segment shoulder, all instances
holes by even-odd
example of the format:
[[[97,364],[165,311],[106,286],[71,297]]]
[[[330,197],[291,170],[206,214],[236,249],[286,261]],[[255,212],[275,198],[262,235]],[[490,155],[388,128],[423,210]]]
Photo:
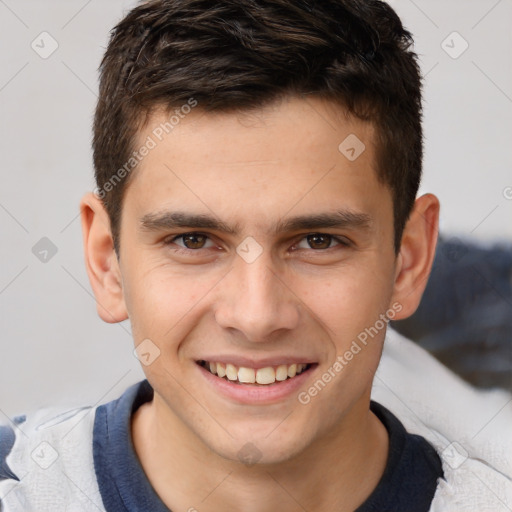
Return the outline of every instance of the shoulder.
[[[444,479],[439,481],[437,490],[432,503],[430,512],[443,512],[449,510],[456,510],[462,512],[483,511],[506,512],[512,510],[512,484],[509,476],[502,474],[485,462],[471,457],[461,457],[454,465],[443,459]]]
[[[464,382],[420,347],[390,330],[385,343],[382,360],[376,375],[371,397],[390,410],[402,423],[409,433],[420,435],[429,442],[441,458],[444,478],[439,480],[431,510],[435,512],[446,510],[457,510],[464,511],[483,510],[504,511],[512,509],[512,436],[508,433],[512,422],[512,396],[504,390],[479,390]]]
[[[96,408],[90,407],[81,407],[70,410],[55,408],[41,409],[29,415],[17,417],[0,425],[0,509],[4,512],[14,512],[32,510],[42,511],[68,510],[69,504],[82,511],[103,510],[94,472],[92,448],[93,427]]]

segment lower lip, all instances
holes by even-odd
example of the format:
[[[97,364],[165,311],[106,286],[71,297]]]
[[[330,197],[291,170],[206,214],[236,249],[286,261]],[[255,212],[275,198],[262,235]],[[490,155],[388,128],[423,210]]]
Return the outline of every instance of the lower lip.
[[[275,403],[296,394],[298,390],[314,372],[317,366],[316,364],[312,365],[309,369],[294,377],[283,381],[277,381],[273,384],[265,385],[239,384],[214,375],[209,371],[198,364],[196,364],[201,374],[209,384],[213,386],[216,391],[230,399],[243,404],[259,404],[261,405]]]

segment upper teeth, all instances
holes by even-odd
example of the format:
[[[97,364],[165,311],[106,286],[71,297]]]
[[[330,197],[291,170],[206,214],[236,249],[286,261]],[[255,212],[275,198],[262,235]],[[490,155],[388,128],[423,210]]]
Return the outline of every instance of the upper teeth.
[[[283,364],[276,367],[265,367],[256,369],[245,367],[237,367],[230,363],[210,362],[204,362],[204,366],[213,374],[226,378],[231,381],[238,381],[242,383],[272,384],[276,381],[283,381],[289,378],[295,377],[296,374],[300,374],[305,369],[307,365],[302,363],[295,363],[288,365]]]

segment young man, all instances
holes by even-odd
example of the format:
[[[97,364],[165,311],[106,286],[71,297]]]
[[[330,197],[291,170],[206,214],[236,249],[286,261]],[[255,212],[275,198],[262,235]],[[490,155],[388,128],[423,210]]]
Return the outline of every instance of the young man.
[[[395,414],[371,399],[373,379],[381,357],[388,320],[408,317],[417,308],[429,274],[436,246],[439,201],[431,194],[416,198],[421,173],[422,147],[420,78],[410,36],[390,7],[379,1],[191,0],[151,0],[134,9],[115,27],[102,64],[100,91],[94,126],[94,158],[98,188],[81,202],[86,266],[102,320],[115,323],[130,318],[136,351],[148,379],[129,389],[115,402],[60,414],[43,411],[3,427],[0,446],[2,510],[201,511],[426,511],[455,503],[451,477],[432,440],[407,432]]]

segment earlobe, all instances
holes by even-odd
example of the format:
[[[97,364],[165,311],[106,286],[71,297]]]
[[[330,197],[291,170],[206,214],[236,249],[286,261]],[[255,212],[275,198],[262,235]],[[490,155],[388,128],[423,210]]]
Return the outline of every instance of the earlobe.
[[[117,257],[114,250],[109,218],[101,200],[92,193],[88,193],[82,199],[80,205],[83,240],[85,263],[90,282],[96,299],[98,315],[107,323],[117,323],[128,318],[123,292],[121,275]]]
[[[435,195],[425,194],[416,200],[414,207],[403,233],[400,252],[397,258],[397,263],[392,303],[398,302],[402,305],[402,309],[395,319],[403,319],[408,317],[416,311],[426,286],[434,258],[438,235],[439,201]]]

